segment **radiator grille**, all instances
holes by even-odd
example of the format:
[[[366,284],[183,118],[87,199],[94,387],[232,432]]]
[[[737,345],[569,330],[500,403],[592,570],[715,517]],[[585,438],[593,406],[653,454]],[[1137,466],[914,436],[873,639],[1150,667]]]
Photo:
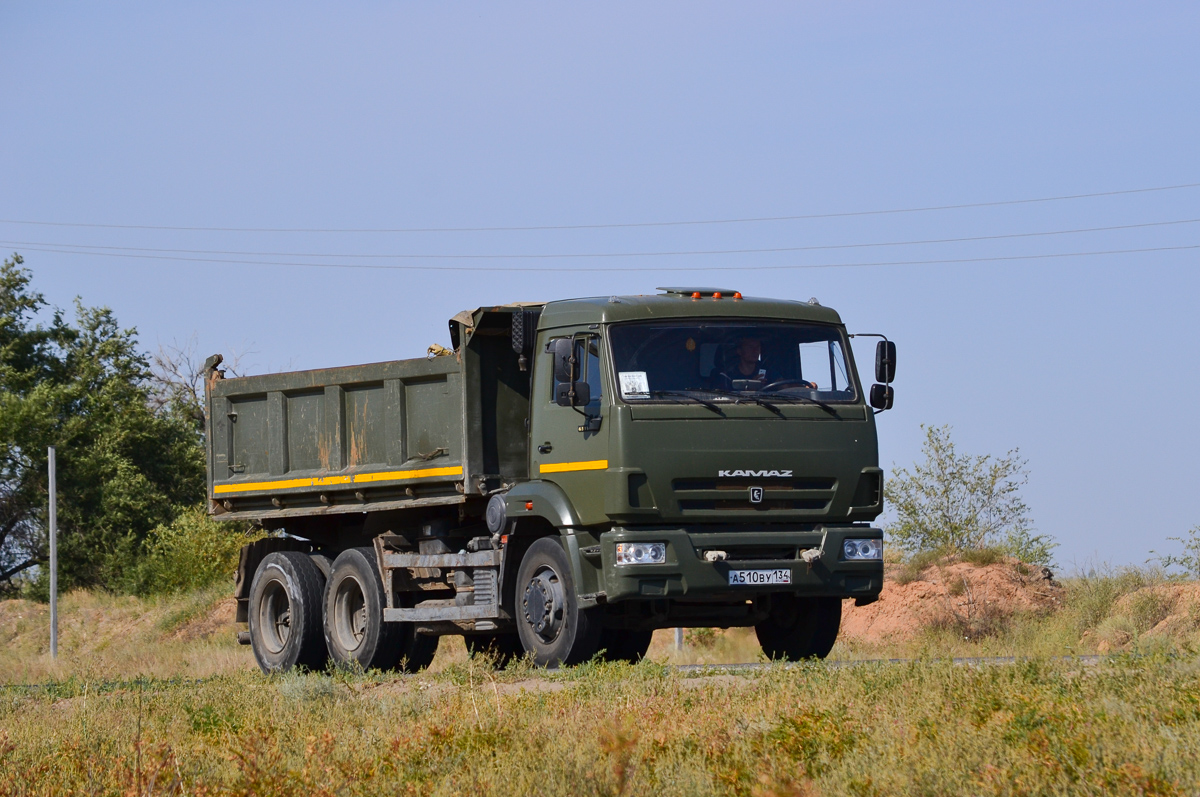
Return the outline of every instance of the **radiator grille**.
[[[827,510],[835,495],[838,481],[834,478],[822,477],[805,477],[784,479],[679,479],[671,483],[680,512],[692,511],[819,512]],[[755,503],[750,501],[751,487],[763,488],[762,501]]]
[[[777,500],[765,499],[758,503],[751,503],[748,497],[742,500],[732,499],[682,499],[678,500],[679,508],[684,511],[709,510],[731,511],[740,510],[754,511],[805,510],[814,511],[826,509],[831,501],[818,499],[805,499]]]

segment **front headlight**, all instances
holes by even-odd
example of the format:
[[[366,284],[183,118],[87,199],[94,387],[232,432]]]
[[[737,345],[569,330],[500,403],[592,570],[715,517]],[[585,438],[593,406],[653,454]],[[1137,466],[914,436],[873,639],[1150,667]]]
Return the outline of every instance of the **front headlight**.
[[[661,542],[647,543],[632,543],[626,542],[616,544],[616,563],[620,565],[643,564],[663,564],[666,560],[666,544]]]
[[[845,539],[843,545],[843,555],[846,560],[882,560],[882,539]]]

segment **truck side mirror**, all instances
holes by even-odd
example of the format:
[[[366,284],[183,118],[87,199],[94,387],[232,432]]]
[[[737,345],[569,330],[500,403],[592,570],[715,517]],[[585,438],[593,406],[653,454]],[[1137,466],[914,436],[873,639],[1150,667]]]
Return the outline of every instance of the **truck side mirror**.
[[[574,354],[574,342],[572,338],[559,338],[550,342],[554,360],[554,376],[556,382],[569,383],[574,380],[575,372],[573,360]]]
[[[882,384],[874,384],[871,389],[869,398],[870,404],[873,408],[881,411],[891,409],[893,405],[894,395],[893,389],[890,385]]]
[[[888,383],[894,381],[896,361],[896,344],[891,341],[884,340],[877,343],[875,369],[877,382]]]
[[[586,382],[568,382],[557,385],[555,398],[557,405],[566,407],[587,405],[590,401],[590,385]],[[572,392],[574,400],[572,402]]]

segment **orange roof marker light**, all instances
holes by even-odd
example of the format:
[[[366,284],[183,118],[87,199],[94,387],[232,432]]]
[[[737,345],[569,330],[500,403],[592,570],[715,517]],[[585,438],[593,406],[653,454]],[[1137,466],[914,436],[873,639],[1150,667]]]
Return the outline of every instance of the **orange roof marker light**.
[[[733,297],[734,300],[741,300],[743,297],[741,293],[739,292],[734,292]]]
[[[689,297],[694,300],[709,297],[716,299],[725,298],[735,295],[739,298],[741,294],[731,289],[710,287],[685,286],[687,287],[661,287],[657,289],[669,296],[676,296],[680,298],[685,298]]]

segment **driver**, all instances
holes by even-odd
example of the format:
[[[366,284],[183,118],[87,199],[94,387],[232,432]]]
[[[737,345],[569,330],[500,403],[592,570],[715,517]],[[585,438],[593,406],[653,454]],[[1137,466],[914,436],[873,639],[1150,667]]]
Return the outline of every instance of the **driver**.
[[[731,382],[735,380],[748,380],[758,383],[758,388],[776,381],[768,372],[761,362],[762,348],[761,339],[753,337],[741,337],[735,349],[738,359],[734,367],[722,375]],[[816,385],[810,382],[799,380],[788,380],[789,386],[797,386],[815,389]]]
[[[739,341],[735,350],[739,360],[728,376],[732,379],[748,379],[764,383],[768,382],[766,369],[761,366],[761,340],[750,337],[743,337]]]

